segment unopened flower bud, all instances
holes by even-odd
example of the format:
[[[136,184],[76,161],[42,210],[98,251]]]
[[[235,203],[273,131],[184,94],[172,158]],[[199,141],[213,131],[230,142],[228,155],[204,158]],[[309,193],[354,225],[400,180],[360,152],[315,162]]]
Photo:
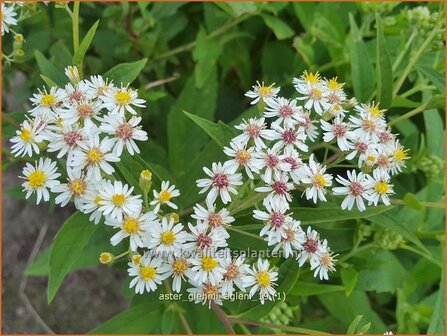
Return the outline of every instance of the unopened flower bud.
[[[151,171],[147,170],[143,170],[140,174],[139,182],[140,186],[145,193],[147,194],[151,188],[152,184],[152,175]]]
[[[23,49],[16,49],[14,52],[14,61],[19,63],[24,61],[25,59],[25,53]]]
[[[378,230],[374,236],[374,242],[380,247],[384,249],[390,250],[394,250],[400,247],[404,242],[404,241],[403,237],[394,231],[387,229],[382,228]]]
[[[109,264],[113,261],[114,257],[111,253],[107,252],[102,252],[99,257],[99,261],[103,264]]]
[[[171,218],[174,222],[175,223],[179,222],[179,218],[180,219],[178,214],[176,213],[170,213],[168,216],[168,217],[171,221]]]
[[[65,73],[68,78],[69,78],[71,82],[76,83],[78,83],[80,80],[78,68],[75,66],[67,66],[65,69]]]
[[[139,265],[141,262],[141,258],[143,257],[139,254],[136,254],[132,256],[131,260],[134,265]]]

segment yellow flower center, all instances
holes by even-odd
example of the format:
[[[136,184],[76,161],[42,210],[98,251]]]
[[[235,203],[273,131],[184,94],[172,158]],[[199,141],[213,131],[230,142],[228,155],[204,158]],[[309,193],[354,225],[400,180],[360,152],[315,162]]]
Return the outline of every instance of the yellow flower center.
[[[123,225],[123,229],[126,233],[133,234],[138,232],[139,230],[139,224],[137,220],[129,217],[125,219]]]
[[[140,269],[140,275],[145,281],[152,280],[155,278],[156,272],[157,271],[156,268],[144,266],[143,265]]]
[[[315,186],[319,187],[323,187],[325,186],[327,182],[323,175],[319,173],[314,177],[314,182]]]
[[[178,275],[183,275],[186,270],[188,265],[186,260],[184,259],[178,259],[177,261],[176,259],[172,265],[173,272]]]
[[[164,190],[160,192],[159,198],[160,202],[164,203],[170,201],[170,200],[172,197],[171,193],[169,191],[165,190]]]
[[[235,158],[238,163],[244,166],[247,165],[247,164],[251,158],[251,156],[249,152],[245,150],[238,150],[236,153]]]
[[[93,164],[98,164],[101,160],[103,156],[102,152],[98,149],[97,148],[93,148],[89,150],[87,154],[87,160],[88,164],[92,165]]]
[[[262,271],[258,273],[256,277],[257,282],[260,287],[266,287],[270,285],[271,280],[270,279],[270,274],[269,276],[268,272]]]
[[[41,187],[45,184],[46,178],[46,174],[42,171],[35,171],[28,176],[28,181],[31,188],[35,189]]]
[[[218,261],[215,259],[211,257],[207,256],[203,256],[201,260],[202,262],[202,268],[206,271],[210,271],[214,269],[218,264]]]
[[[366,161],[371,164],[374,164],[376,161],[376,157],[371,155],[369,155],[368,157],[367,155]]]
[[[394,153],[394,157],[395,161],[400,162],[404,160],[408,159],[408,156],[405,150],[399,149],[397,149]]]
[[[375,186],[375,191],[380,194],[385,194],[387,193],[389,189],[389,185],[385,182],[383,181],[379,181]]]
[[[99,259],[102,264],[107,264],[111,262],[112,260],[112,256],[111,254],[107,252],[103,252],[102,254],[101,252]]]
[[[118,104],[123,106],[129,104],[132,98],[131,95],[127,92],[119,91],[121,92],[116,93],[115,97]]]
[[[119,207],[120,206],[124,205],[126,198],[124,194],[114,194],[112,197],[112,202],[114,205]]]
[[[369,108],[369,112],[372,116],[377,117],[381,117],[383,114],[385,110],[380,110],[379,107],[379,103],[376,105],[374,105]]]
[[[258,90],[258,95],[261,97],[267,97],[271,95],[272,94],[272,90],[271,86],[261,86]]]
[[[317,100],[322,98],[322,94],[321,90],[317,88],[313,88],[310,92],[310,96],[312,99],[316,99]]]
[[[309,73],[306,71],[304,75],[305,81],[313,85],[317,84],[319,81],[319,75],[317,71],[315,74],[311,72]]]
[[[176,237],[173,231],[171,230],[164,232],[161,235],[161,241],[162,243],[167,245],[171,245],[175,242],[176,238]]]
[[[80,179],[78,179],[68,183],[68,186],[69,188],[72,192],[73,193],[77,195],[81,195],[84,194],[86,187],[86,182]]]
[[[30,130],[25,128],[23,128],[19,136],[25,142],[30,142],[32,139],[32,134]]]
[[[333,77],[335,78],[330,79],[327,85],[327,87],[331,90],[335,90],[339,89],[343,87],[344,83],[338,83],[337,81],[337,77]]]
[[[55,97],[53,95],[49,94],[45,94],[41,99],[41,105],[48,107],[50,107],[54,105],[55,103]]]
[[[134,265],[138,265],[142,262],[141,261],[142,256],[137,254],[138,255],[134,255],[132,258],[132,262]]]
[[[102,205],[99,203],[103,200],[99,195],[95,197],[94,202],[97,206],[98,206]]]

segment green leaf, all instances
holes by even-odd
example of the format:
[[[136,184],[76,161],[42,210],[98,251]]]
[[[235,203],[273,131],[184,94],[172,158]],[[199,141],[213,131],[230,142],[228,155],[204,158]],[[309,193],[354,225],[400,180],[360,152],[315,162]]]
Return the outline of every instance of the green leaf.
[[[193,114],[183,111],[185,115],[189,117],[192,121],[205,131],[218,145],[222,148],[229,145],[230,140],[236,136],[236,132],[226,124],[220,121],[218,123],[214,123],[210,121]]]
[[[176,313],[172,307],[167,307],[169,308],[165,309],[162,315],[161,320],[161,329],[163,334],[171,334],[175,321]]]
[[[376,44],[377,42],[376,51],[376,64],[377,98],[383,108],[388,108],[391,104],[392,98],[393,84],[393,80],[392,67],[389,54],[385,40],[385,36],[383,30],[383,26],[382,21],[379,14],[376,12],[376,21],[377,35]]]
[[[147,58],[143,59],[135,62],[127,63],[122,63],[118,65],[107,71],[104,75],[104,77],[114,81],[117,86],[122,83],[125,84],[131,83],[136,80],[146,64]]]
[[[374,69],[366,46],[363,40],[360,32],[356,24],[352,13],[350,13],[349,18],[351,29],[352,40],[350,52],[351,54],[351,67],[352,83],[355,97],[361,102],[366,102],[374,90],[375,84],[375,80]]]
[[[337,285],[324,284],[307,282],[298,281],[295,285],[291,290],[288,295],[291,296],[310,296],[329,293],[336,292],[344,291],[345,287]]]
[[[51,250],[52,249],[48,248],[43,251],[42,251],[31,265],[25,269],[25,275],[30,276],[47,276],[49,273],[50,268],[49,266],[50,252]]]
[[[247,13],[254,13],[257,9],[257,4],[253,2],[215,2],[215,4],[221,8],[223,10],[234,17],[237,17]]]
[[[47,77],[41,74],[40,76],[49,87],[58,87],[58,85],[53,81]]]
[[[141,303],[142,304],[133,305],[127,310],[115,316],[103,324],[89,332],[91,334],[147,334],[152,330],[160,323],[161,315],[161,311],[158,305],[152,304],[152,305]]]
[[[95,225],[88,220],[88,216],[79,212],[75,212],[63,225],[56,235],[51,249],[49,262],[50,268],[48,284],[48,302],[50,303],[53,299],[56,293],[73,264],[79,257],[82,251],[98,228],[98,225]]]
[[[195,80],[196,85],[199,89],[203,87],[207,82],[210,75],[209,69],[215,67],[218,58],[221,53],[222,49],[221,43],[216,39],[208,39],[205,30],[200,30],[197,36],[196,41],[196,46],[193,52],[193,59],[197,62],[194,70]]]
[[[283,262],[278,271],[279,275],[278,287],[276,288],[277,292],[283,295],[287,295],[292,289],[295,285],[298,279],[299,275],[299,268],[297,262],[292,257]],[[262,306],[257,302],[251,302],[248,304],[250,308],[243,311],[238,314],[238,317],[245,319],[250,319],[257,320],[265,316],[277,306],[280,301],[266,301]]]
[[[67,78],[62,71],[58,69],[58,68],[45,58],[45,56],[39,51],[35,49],[34,53],[39,69],[42,75],[51,80],[52,82],[57,84],[57,86],[62,87],[68,82]]]
[[[391,107],[400,107],[415,108],[420,106],[421,104],[418,102],[413,101],[407,98],[401,96],[397,96],[392,100]]]
[[[358,272],[352,267],[348,267],[350,268],[345,268],[341,269],[341,277],[343,284],[345,287],[345,292],[347,296],[351,295],[351,294],[355,287],[357,283],[358,279]]]
[[[407,275],[406,271],[394,254],[386,250],[379,250],[366,256],[368,260],[374,267],[360,271],[356,289],[358,290],[371,291],[375,291],[379,293],[386,292],[394,293],[397,289],[401,287]]]
[[[446,274],[445,273],[445,261],[443,264],[442,277],[440,281],[439,286],[438,296],[436,300],[435,307],[427,332],[427,334],[442,334],[442,335],[446,334],[445,307],[445,298],[446,300],[445,285],[446,280],[445,278]]]
[[[290,211],[293,213],[296,219],[300,220],[302,224],[312,224],[329,222],[333,222],[339,220],[357,219],[371,217],[391,210],[394,207],[390,206],[381,205],[381,206],[367,208],[365,211],[361,212],[356,209],[353,209],[350,211],[343,210],[339,207],[310,208],[300,207],[292,207]]]
[[[281,40],[289,38],[295,35],[295,33],[285,22],[278,18],[270,15],[264,14],[261,15],[265,23],[274,33],[277,39]]]
[[[413,193],[406,193],[403,199],[404,202],[407,206],[416,210],[422,210],[426,207],[424,207]]]
[[[358,324],[359,324],[363,317],[362,315],[357,315],[359,316],[356,316],[349,326],[347,331],[347,335],[351,335],[355,334]]]
[[[99,24],[99,20],[98,19],[93,25],[87,33],[79,46],[78,50],[77,51],[73,56],[72,62],[77,65],[78,64],[82,64],[85,55],[94,37],[97,28]]]
[[[420,71],[427,79],[431,81],[434,86],[438,89],[440,93],[445,93],[445,78],[442,74],[441,72],[434,70],[432,67],[419,65],[417,67],[416,65],[416,70]]]

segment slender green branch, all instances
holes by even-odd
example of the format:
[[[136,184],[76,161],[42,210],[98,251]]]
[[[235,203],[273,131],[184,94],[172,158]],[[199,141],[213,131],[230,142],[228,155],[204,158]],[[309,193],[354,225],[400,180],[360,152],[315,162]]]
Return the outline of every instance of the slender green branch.
[[[257,12],[254,13],[241,15],[240,17],[228,22],[224,25],[210,33],[207,37],[207,39],[211,39],[220,35],[224,33],[241,22],[249,18],[258,14]],[[194,41],[173,49],[161,54],[154,56],[153,60],[158,60],[170,57],[177,54],[191,50],[195,47],[197,42]]]
[[[233,226],[228,226],[228,230],[236,232],[241,234],[244,235],[254,238],[258,239],[263,240],[260,236],[255,234],[238,229]]]
[[[418,85],[401,94],[400,96],[404,98],[408,97],[417,92],[427,90],[435,90],[436,88],[435,86],[431,85],[427,85],[423,84],[425,85]]]
[[[178,314],[183,327],[188,335],[192,335],[193,334],[192,330],[189,325],[189,324],[186,319],[181,308],[177,303],[173,303],[175,310]],[[172,293],[171,289],[171,285],[169,280],[167,278],[164,282],[165,287],[166,291],[170,294]]]
[[[79,48],[79,16],[80,2],[75,0],[74,4],[72,20],[73,38],[73,44],[74,54],[76,54]]]
[[[419,202],[420,205],[427,208],[432,208],[445,209],[445,203],[443,202]],[[403,200],[399,199],[391,199],[391,203],[394,204],[401,205],[405,205],[405,203]]]
[[[358,247],[358,245],[354,247],[351,251],[339,259],[339,262],[343,262],[349,259],[359,253],[364,251],[375,247],[375,244],[373,243],[369,243]]]
[[[423,257],[427,259],[427,260],[440,267],[442,267],[442,262],[435,259],[432,256],[425,253],[411,246],[407,245],[403,245],[399,248],[410,251]]]
[[[243,324],[256,326],[265,327],[273,329],[277,329],[285,331],[290,331],[296,333],[312,335],[322,334],[326,334],[330,335],[330,333],[325,332],[321,331],[303,328],[291,326],[279,325],[261,322],[259,321],[254,321],[241,319],[236,317],[228,316],[228,319],[233,323],[239,323]]]
[[[232,327],[231,321],[230,319],[220,307],[213,301],[211,301],[211,307],[221,321],[227,331],[228,334],[236,334],[233,328]]]
[[[409,39],[406,41],[404,49],[400,52],[398,56],[395,60],[392,66],[392,71],[395,72],[400,64],[403,58],[407,52],[411,45],[417,35],[417,31],[415,28],[410,35]]]
[[[427,110],[428,104],[424,104],[406,113],[395,119],[391,120],[388,124],[390,126],[392,126],[403,121],[412,117]]]

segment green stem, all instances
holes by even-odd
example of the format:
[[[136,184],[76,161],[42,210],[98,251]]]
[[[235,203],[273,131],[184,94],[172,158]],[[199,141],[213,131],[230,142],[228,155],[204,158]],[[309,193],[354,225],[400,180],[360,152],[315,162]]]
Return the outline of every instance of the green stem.
[[[73,37],[73,43],[74,55],[76,54],[79,48],[79,17],[80,5],[80,1],[75,1],[74,4],[72,19]],[[82,64],[76,64],[79,74],[80,78],[82,78],[83,77],[83,73]]]
[[[445,203],[443,202],[419,202],[420,205],[427,208],[432,208],[445,209]],[[404,201],[400,199],[391,199],[391,203],[393,204],[402,205],[406,205]]]
[[[274,324],[266,323],[258,321],[255,321],[240,319],[236,317],[228,316],[229,320],[233,323],[239,323],[243,324],[269,328],[273,329],[277,329],[285,331],[290,331],[296,333],[312,335],[322,334],[326,334],[330,335],[330,333],[309,329],[291,326],[278,325]]]
[[[375,244],[373,243],[370,243],[357,247],[358,245],[351,250],[352,251],[348,253],[343,256],[343,257],[339,259],[339,262],[343,262],[354,256],[360,252],[362,252],[371,248],[375,247]]]
[[[258,235],[254,234],[241,230],[237,229],[233,226],[228,226],[228,230],[236,232],[241,234],[244,235],[254,238],[259,239],[265,241]]]
[[[424,253],[413,247],[408,245],[403,245],[399,248],[410,251],[421,256],[425,258],[429,261],[438,266],[442,268],[442,264],[440,261],[433,259],[433,257]]]
[[[404,98],[408,97],[417,92],[425,90],[435,90],[436,88],[436,87],[431,85],[427,85],[423,84],[425,85],[420,85],[416,86],[401,94],[400,96]]]
[[[421,232],[417,232],[416,235],[418,238],[425,239],[435,239],[437,238],[445,235],[445,231],[443,230],[437,230],[439,231]]]
[[[210,39],[216,37],[224,33],[241,22],[249,18],[258,14],[257,12],[254,13],[241,15],[240,17],[227,23],[209,34],[206,39]],[[153,60],[158,60],[170,57],[177,54],[191,50],[196,46],[196,41],[194,41],[181,46],[164,53],[154,56]]]
[[[400,122],[410,118],[416,115],[425,111],[428,105],[426,104],[424,104],[414,109],[395,119],[390,121],[387,125],[392,126]]]
[[[403,58],[407,52],[413,41],[417,35],[417,30],[413,30],[410,36],[405,45],[404,49],[401,51],[393,64],[392,69],[393,72],[395,72],[400,64]]]
[[[393,97],[395,97],[399,91],[407,77],[410,73],[414,66],[421,56],[427,47],[431,42],[435,36],[438,32],[438,30],[439,24],[443,21],[439,20],[438,20],[434,28],[419,48],[411,58],[407,66],[401,76],[398,80],[393,91]]]

